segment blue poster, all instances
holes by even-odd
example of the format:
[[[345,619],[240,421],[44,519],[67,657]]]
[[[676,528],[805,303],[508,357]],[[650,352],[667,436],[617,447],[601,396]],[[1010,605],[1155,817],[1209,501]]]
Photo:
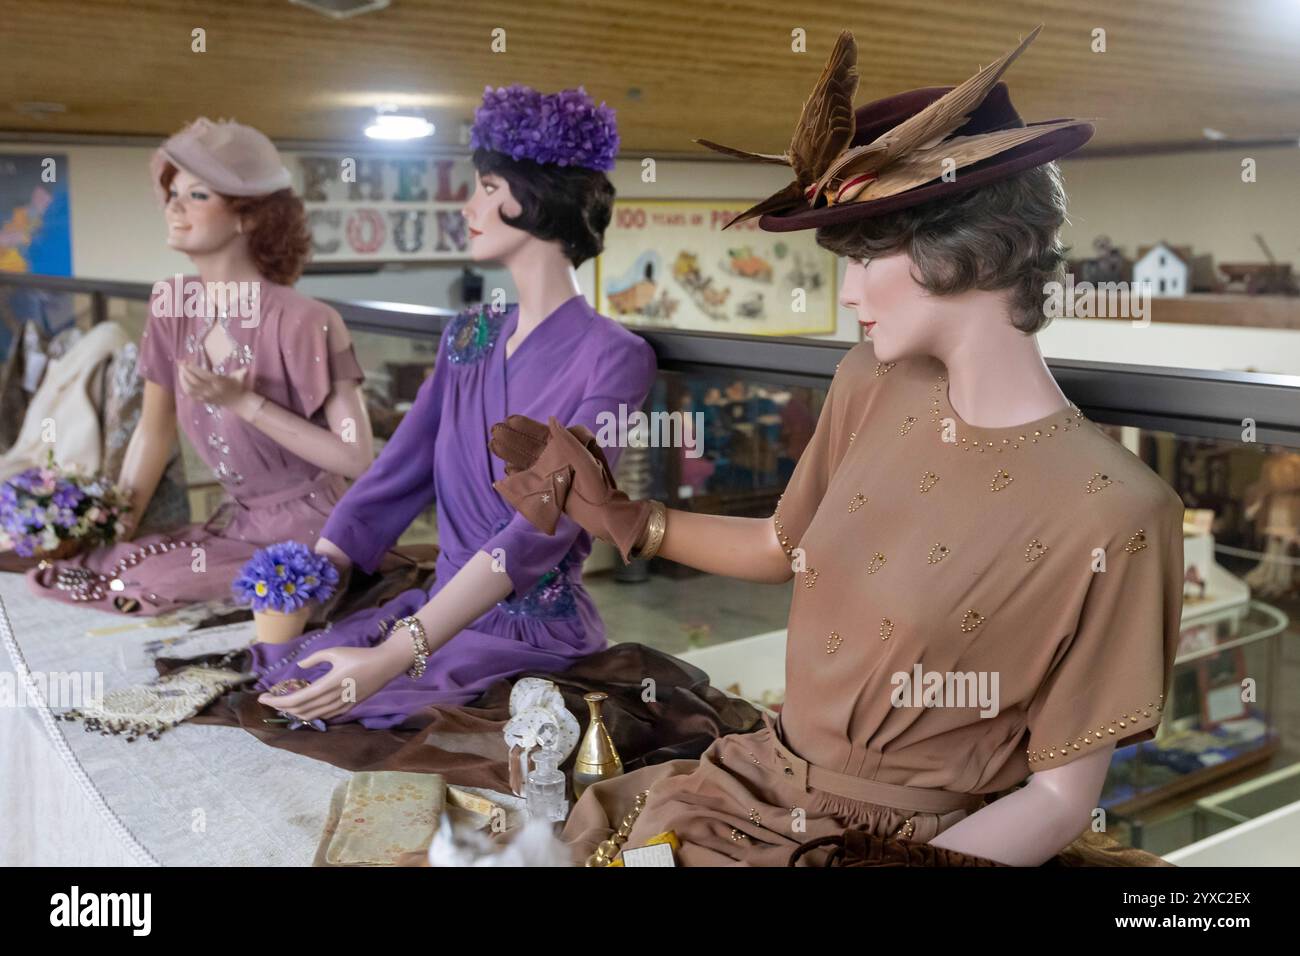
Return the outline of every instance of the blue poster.
[[[0,154],[0,271],[31,273],[58,276],[72,276],[72,264],[68,181],[69,167],[67,155],[18,154]]]

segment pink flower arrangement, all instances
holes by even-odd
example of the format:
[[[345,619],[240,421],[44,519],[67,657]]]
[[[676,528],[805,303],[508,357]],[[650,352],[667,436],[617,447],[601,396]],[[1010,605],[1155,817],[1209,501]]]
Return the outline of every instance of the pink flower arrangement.
[[[12,549],[21,556],[30,557],[40,552],[52,552],[69,540],[90,546],[110,544],[124,531],[123,517],[130,511],[128,495],[116,485],[99,476],[87,476],[74,469],[64,469],[55,465],[52,450],[45,466],[27,469],[0,484],[0,549]]]

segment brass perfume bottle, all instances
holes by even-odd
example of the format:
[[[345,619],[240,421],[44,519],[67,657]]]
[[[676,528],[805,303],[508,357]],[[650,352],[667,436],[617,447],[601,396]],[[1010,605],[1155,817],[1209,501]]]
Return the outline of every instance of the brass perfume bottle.
[[[574,801],[578,800],[588,786],[601,780],[618,776],[623,773],[622,762],[604,723],[600,706],[609,696],[604,692],[591,692],[584,695],[589,711],[589,723],[578,750],[573,771]]]

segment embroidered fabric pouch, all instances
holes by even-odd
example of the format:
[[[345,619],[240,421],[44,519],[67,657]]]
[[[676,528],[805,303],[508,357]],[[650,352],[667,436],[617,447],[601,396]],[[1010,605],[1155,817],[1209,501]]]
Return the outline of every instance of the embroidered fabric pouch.
[[[110,692],[101,699],[88,701],[82,708],[70,710],[57,716],[66,721],[82,720],[88,730],[98,730],[103,734],[126,735],[129,742],[143,735],[155,740],[163,732],[196,714],[229,690],[251,679],[252,675],[224,668],[190,665],[163,676],[151,683]]]
[[[318,853],[317,862],[329,866],[395,866],[403,854],[428,849],[445,808],[446,788],[444,778],[437,774],[383,771],[356,773],[337,789],[322,839],[323,853]]]

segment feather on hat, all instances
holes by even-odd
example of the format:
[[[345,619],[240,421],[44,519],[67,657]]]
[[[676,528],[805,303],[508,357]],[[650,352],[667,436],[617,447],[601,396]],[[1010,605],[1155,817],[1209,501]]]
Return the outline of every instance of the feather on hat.
[[[789,146],[782,154],[756,153],[696,138],[698,144],[736,158],[791,166],[796,178],[789,185],[736,216],[722,228],[762,215],[760,227],[773,231],[785,231],[868,217],[990,182],[1056,158],[1088,141],[1094,129],[1087,122],[1069,118],[1025,126],[1010,104],[999,78],[1040,33],[1040,24],[1015,48],[958,86],[947,90],[918,90],[870,103],[855,112],[852,105],[858,84],[856,43],[850,30],[842,31],[813,91],[804,104]],[[978,174],[954,175],[980,163]],[[922,190],[916,188],[949,175],[953,177]]]

